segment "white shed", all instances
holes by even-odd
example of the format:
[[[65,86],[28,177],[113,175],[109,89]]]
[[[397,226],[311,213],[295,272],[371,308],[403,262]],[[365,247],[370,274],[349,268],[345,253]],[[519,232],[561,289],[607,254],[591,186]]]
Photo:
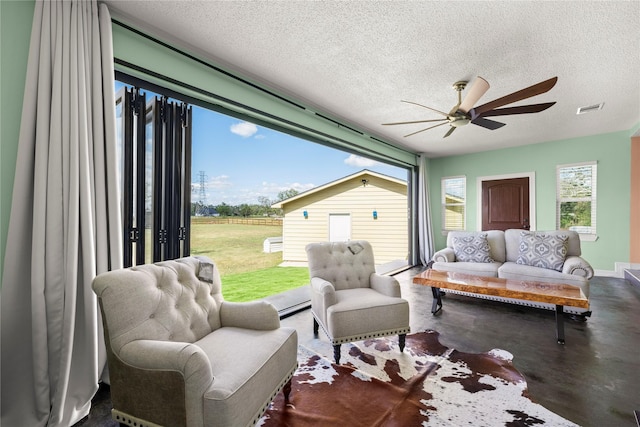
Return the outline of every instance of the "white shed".
[[[377,264],[382,264],[406,260],[408,256],[408,202],[406,181],[367,170],[363,170],[357,173],[320,186],[275,204],[274,208],[282,208],[284,213],[283,228],[283,261],[306,262],[305,246],[310,242],[355,240],[361,239],[367,240],[372,244]]]

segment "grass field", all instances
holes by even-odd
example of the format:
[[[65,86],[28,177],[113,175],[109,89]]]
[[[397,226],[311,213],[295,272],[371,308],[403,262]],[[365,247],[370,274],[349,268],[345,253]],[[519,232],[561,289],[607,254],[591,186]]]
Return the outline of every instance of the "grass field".
[[[191,255],[205,255],[215,262],[221,274],[224,298],[229,301],[240,302],[258,299],[307,284],[309,280],[307,268],[297,267],[277,267],[282,261],[282,252],[270,253],[263,253],[263,241],[269,237],[277,237],[282,235],[282,226],[232,224],[215,224],[207,223],[207,218],[193,217],[191,224]]]

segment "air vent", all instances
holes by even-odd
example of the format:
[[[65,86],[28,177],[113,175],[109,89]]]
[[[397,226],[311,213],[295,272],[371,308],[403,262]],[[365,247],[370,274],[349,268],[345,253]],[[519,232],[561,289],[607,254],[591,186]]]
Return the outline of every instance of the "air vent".
[[[577,113],[577,115],[583,114],[595,111],[601,110],[603,107],[604,103],[600,103],[600,104],[591,105],[591,106],[582,107],[578,108]]]

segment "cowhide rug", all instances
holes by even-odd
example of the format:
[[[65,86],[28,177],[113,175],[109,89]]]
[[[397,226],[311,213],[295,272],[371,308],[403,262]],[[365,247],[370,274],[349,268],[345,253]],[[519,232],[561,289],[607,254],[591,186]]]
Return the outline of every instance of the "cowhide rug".
[[[427,331],[407,336],[404,353],[399,352],[396,337],[374,339],[342,346],[342,365],[333,364],[328,358],[332,349],[330,345],[320,345],[316,351],[300,346],[298,355],[299,367],[293,379],[289,404],[285,404],[283,393],[278,395],[257,425],[262,426],[403,426],[535,426],[539,425],[570,426],[574,424],[529,399],[525,379],[512,364],[512,355],[503,349],[481,354],[462,353],[439,344],[437,331]]]

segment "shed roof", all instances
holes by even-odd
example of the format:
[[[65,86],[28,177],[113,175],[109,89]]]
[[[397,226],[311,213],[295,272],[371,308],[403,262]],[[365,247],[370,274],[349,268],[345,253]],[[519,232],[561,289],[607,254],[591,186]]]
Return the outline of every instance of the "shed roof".
[[[321,191],[344,182],[357,179],[362,180],[366,176],[371,176],[375,177],[406,186],[408,182],[397,178],[371,171],[366,169],[364,169],[356,173],[338,179],[322,185],[318,186],[289,198],[275,203],[270,207],[275,208],[283,208],[284,205],[290,202],[304,198]]]

